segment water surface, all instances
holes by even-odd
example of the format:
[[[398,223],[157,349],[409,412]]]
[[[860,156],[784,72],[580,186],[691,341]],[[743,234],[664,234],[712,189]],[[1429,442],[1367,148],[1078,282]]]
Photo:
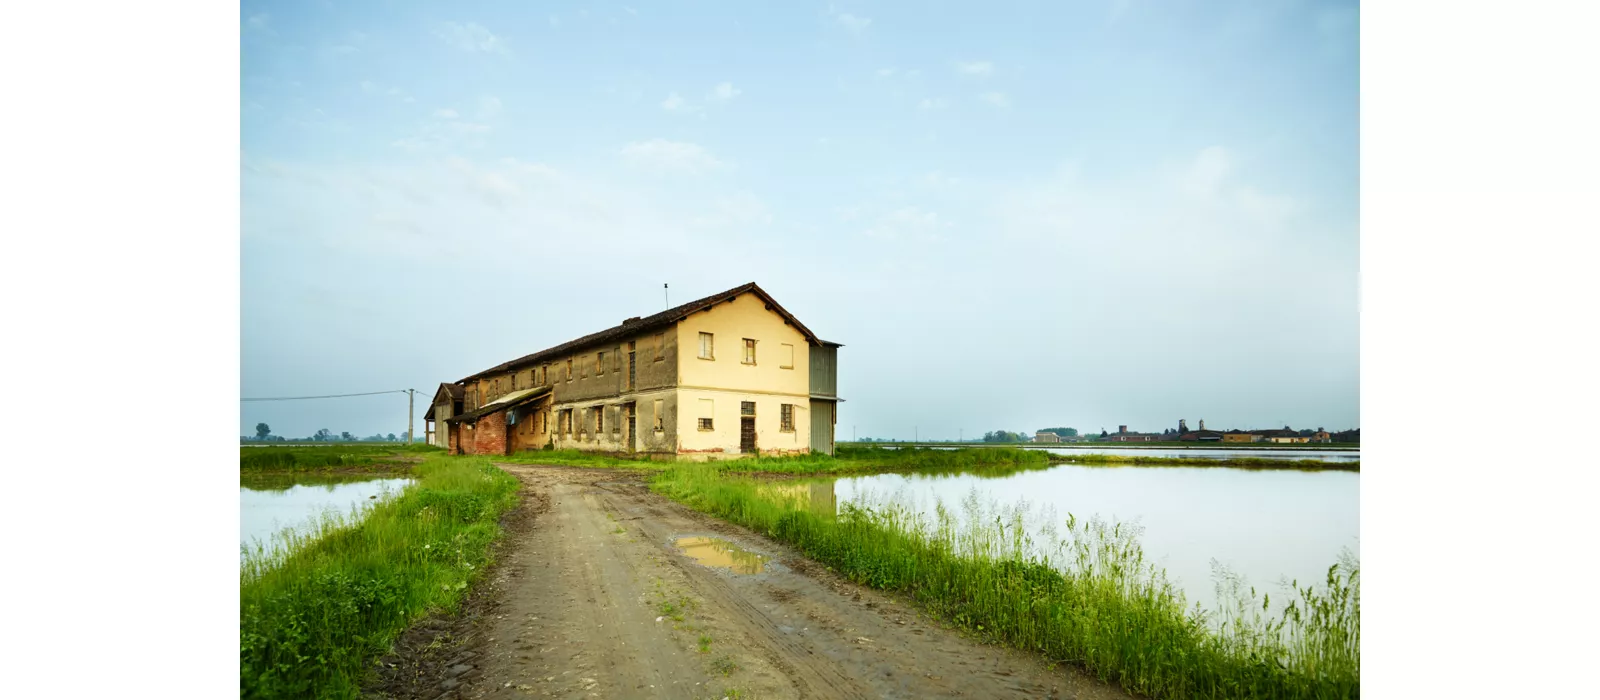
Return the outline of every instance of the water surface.
[[[1139,525],[1146,560],[1164,567],[1170,580],[1184,592],[1191,608],[1196,601],[1213,611],[1218,607],[1211,563],[1214,559],[1258,589],[1271,593],[1275,603],[1284,598],[1276,584],[1280,578],[1297,579],[1302,586],[1324,581],[1328,567],[1339,561],[1342,548],[1359,557],[1359,472],[1250,470],[1219,467],[1101,467],[1068,465],[992,478],[967,475],[937,476],[886,474],[838,479],[833,485],[836,501],[875,504],[897,502],[933,517],[937,502],[959,516],[965,499],[974,494],[983,504],[1029,504],[1028,532],[1038,540],[1048,522],[1060,526],[1070,512],[1081,520],[1097,515],[1107,520]]]
[[[240,548],[254,549],[258,543],[274,551],[274,536],[289,529],[303,529],[314,523],[326,512],[348,517],[352,512],[396,494],[413,480],[405,478],[379,478],[333,479],[311,476],[295,476],[292,481],[272,480],[242,480],[240,490]]]

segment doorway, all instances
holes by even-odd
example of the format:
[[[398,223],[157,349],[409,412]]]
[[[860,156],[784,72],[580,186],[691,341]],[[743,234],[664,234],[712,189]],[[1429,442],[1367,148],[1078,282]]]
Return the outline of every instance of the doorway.
[[[741,453],[752,454],[756,452],[755,403],[751,401],[743,401],[741,405],[740,446]]]

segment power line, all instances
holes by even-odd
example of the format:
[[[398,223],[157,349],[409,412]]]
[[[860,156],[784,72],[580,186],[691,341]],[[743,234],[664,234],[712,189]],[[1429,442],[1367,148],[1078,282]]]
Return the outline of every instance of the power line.
[[[413,390],[406,390],[393,390],[374,392],[334,395],[287,397],[269,397],[241,398],[241,402],[268,401],[305,400],[364,396],[377,395],[391,393],[406,393]]]

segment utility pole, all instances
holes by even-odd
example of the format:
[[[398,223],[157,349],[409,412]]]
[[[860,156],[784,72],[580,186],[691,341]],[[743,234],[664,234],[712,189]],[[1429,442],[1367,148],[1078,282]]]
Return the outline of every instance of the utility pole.
[[[919,427],[914,426],[914,442],[920,442],[920,434]]]
[[[664,301],[666,305],[665,308],[670,308],[670,298],[668,290],[668,284],[664,282],[663,286],[664,292]]]
[[[408,397],[407,442],[408,445],[413,444],[414,440],[413,430],[414,410],[414,403],[415,389],[407,389]]]

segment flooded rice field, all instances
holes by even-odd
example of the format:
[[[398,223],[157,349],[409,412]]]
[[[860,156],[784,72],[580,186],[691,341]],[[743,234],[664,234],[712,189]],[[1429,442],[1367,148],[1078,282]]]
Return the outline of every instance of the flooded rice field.
[[[254,478],[242,481],[239,489],[241,559],[247,551],[253,551],[259,546],[271,554],[281,547],[275,540],[287,530],[306,530],[326,515],[348,518],[358,517],[361,511],[372,504],[397,494],[413,480],[405,478],[372,478],[338,479],[296,476],[275,478]]]
[[[1164,568],[1171,583],[1184,592],[1191,608],[1197,602],[1213,612],[1218,607],[1216,563],[1277,602],[1291,597],[1277,583],[1296,579],[1301,586],[1322,584],[1328,569],[1346,552],[1359,558],[1359,473],[1340,471],[1270,471],[1209,467],[1115,468],[1064,465],[1005,476],[882,474],[809,484],[811,506],[835,509],[849,503],[871,506],[898,504],[926,516],[931,523],[940,504],[959,521],[969,500],[985,507],[991,519],[996,508],[1025,507],[1025,531],[1037,542],[1048,540],[1047,532],[1060,530],[1069,513],[1081,521],[1094,517],[1137,526],[1146,560]]]

